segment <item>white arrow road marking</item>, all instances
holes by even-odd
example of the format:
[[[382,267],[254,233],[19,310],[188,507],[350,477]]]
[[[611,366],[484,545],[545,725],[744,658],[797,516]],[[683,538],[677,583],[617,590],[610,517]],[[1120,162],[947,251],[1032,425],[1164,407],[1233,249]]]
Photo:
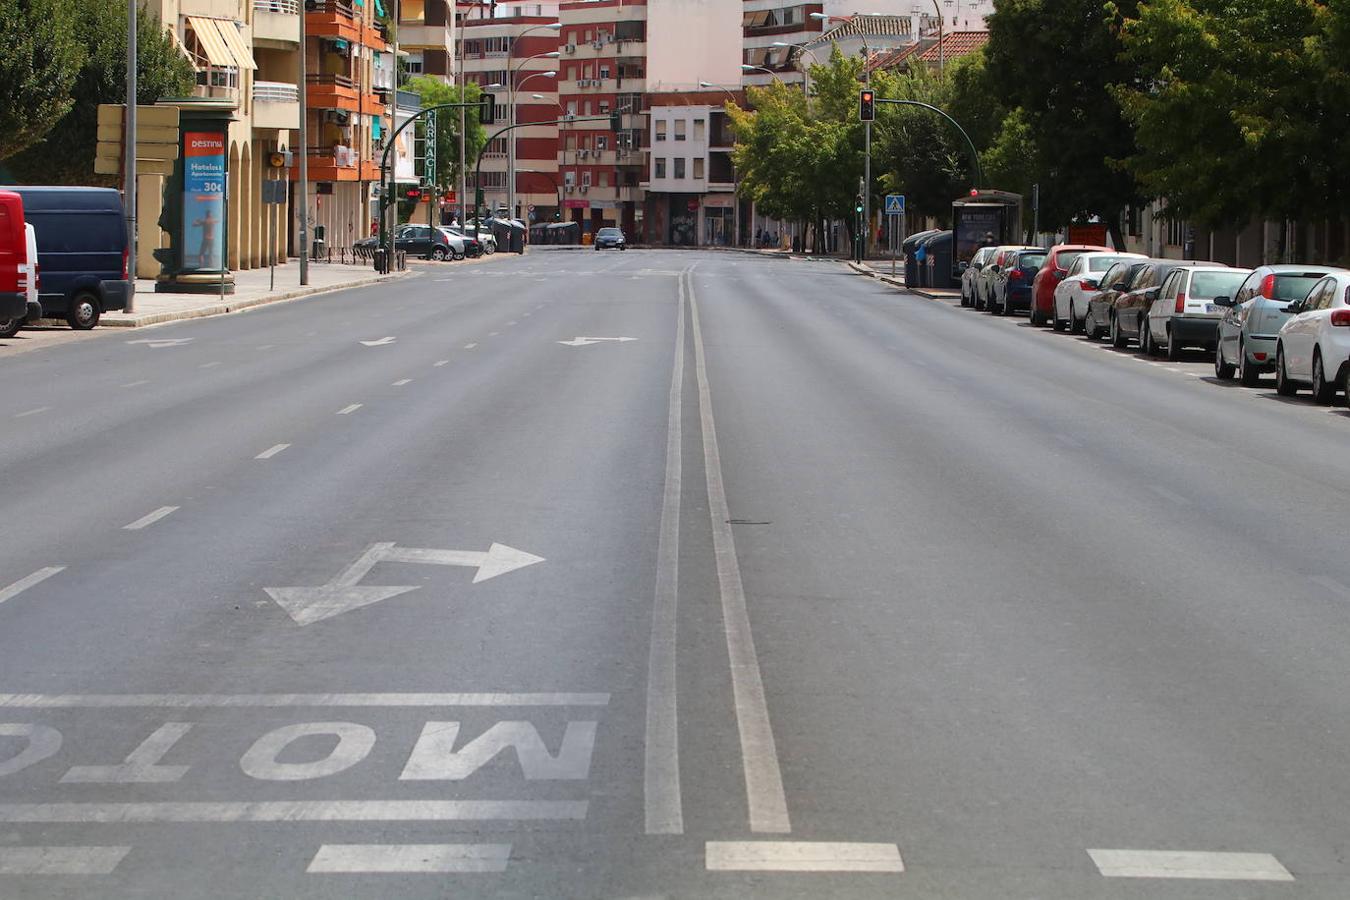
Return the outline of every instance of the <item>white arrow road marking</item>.
[[[387,336],[377,340],[367,341],[360,341],[361,344],[368,347],[381,346],[392,344],[396,341],[396,337],[392,336]]]
[[[39,583],[64,570],[65,566],[53,566],[43,568],[0,590],[0,604],[11,599],[27,589]]]
[[[637,340],[637,338],[631,337],[594,337],[578,336],[569,341],[557,341],[557,343],[567,346],[577,347],[606,342],[628,342]]]
[[[127,345],[138,344],[144,344],[151,348],[159,348],[177,346],[192,342],[194,338],[162,339],[143,338],[134,340],[126,341]]]
[[[309,587],[268,587],[263,589],[300,625],[306,625],[415,590],[419,586],[363,586],[358,583],[378,563],[383,561],[458,566],[477,568],[473,584],[540,562],[545,558],[493,542],[487,552],[412,548],[399,548],[393,542],[373,544],[352,564],[328,584]]]

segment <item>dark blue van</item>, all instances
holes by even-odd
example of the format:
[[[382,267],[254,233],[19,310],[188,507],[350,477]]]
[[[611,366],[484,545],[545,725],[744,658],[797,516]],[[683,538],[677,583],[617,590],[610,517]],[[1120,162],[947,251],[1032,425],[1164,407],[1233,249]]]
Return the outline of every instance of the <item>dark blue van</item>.
[[[1,188],[21,195],[27,222],[35,227],[41,278],[40,301],[44,316],[63,317],[74,329],[93,329],[103,312],[124,309],[130,288],[127,271],[128,242],[121,192],[112,188],[14,186]]]

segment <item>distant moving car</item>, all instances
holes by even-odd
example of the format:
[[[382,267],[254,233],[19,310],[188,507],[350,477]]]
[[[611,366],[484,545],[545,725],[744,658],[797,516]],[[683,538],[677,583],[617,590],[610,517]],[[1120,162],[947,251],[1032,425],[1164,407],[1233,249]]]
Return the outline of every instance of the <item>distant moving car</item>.
[[[1032,302],[1029,312],[1031,324],[1038,326],[1046,324],[1052,321],[1055,288],[1067,276],[1069,268],[1077,258],[1084,253],[1108,251],[1107,247],[1095,245],[1075,244],[1062,244],[1050,247],[1045,263],[1036,274],[1032,289]]]
[[[977,249],[969,263],[962,268],[960,289],[961,293],[961,307],[975,307],[975,285],[980,272],[997,251],[995,247],[982,247]]]
[[[1125,261],[1146,259],[1142,254],[1109,251],[1081,253],[1070,265],[1066,276],[1055,288],[1052,315],[1052,325],[1056,331],[1069,330],[1076,334],[1082,331],[1089,304],[1089,296],[1097,292],[1107,271],[1114,265]]]
[[[1315,284],[1328,274],[1345,271],[1328,266],[1284,264],[1259,266],[1250,273],[1232,297],[1216,297],[1214,303],[1228,310],[1219,323],[1215,365],[1216,376],[1231,379],[1236,371],[1243,386],[1256,386],[1261,374],[1275,370],[1277,344],[1280,331],[1288,317],[1287,308],[1290,303],[1304,299]]]
[[[1334,401],[1338,384],[1343,391],[1350,383],[1350,272],[1336,272],[1328,275],[1315,284],[1305,299],[1293,303],[1285,310],[1290,316],[1279,332],[1276,351],[1277,392],[1288,397],[1305,385],[1311,387],[1314,401],[1326,405]]]
[[[0,188],[22,197],[25,220],[35,227],[41,276],[39,299],[45,316],[63,316],[72,328],[86,330],[95,327],[104,312],[124,309],[131,287],[128,272],[129,249],[121,193],[112,188],[21,186]]]
[[[1145,259],[1133,259],[1114,264],[1103,276],[1096,291],[1089,294],[1087,308],[1084,321],[1084,332],[1090,340],[1096,340],[1105,335],[1111,326],[1115,301],[1121,295],[1129,291],[1141,272],[1146,270],[1149,260]]]
[[[1157,295],[1148,308],[1141,338],[1141,348],[1147,355],[1163,350],[1171,361],[1179,360],[1184,347],[1199,347],[1212,352],[1217,340],[1218,323],[1226,311],[1224,307],[1215,305],[1213,299],[1219,296],[1232,296],[1251,270],[1223,267],[1197,266],[1176,268],[1164,280]]]
[[[598,230],[594,242],[594,247],[596,251],[607,248],[626,250],[625,238],[622,230],[616,227],[603,227]]]
[[[1033,281],[1047,258],[1047,250],[1037,249],[1011,251],[1004,254],[1001,269],[995,277],[990,311],[997,315],[1007,316],[1016,310],[1031,309]]]

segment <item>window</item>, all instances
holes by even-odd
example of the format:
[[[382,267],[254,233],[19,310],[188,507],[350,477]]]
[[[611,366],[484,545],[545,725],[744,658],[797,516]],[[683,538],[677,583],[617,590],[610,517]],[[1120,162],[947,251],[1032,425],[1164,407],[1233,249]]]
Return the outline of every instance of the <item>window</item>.
[[[702,141],[705,139],[706,127],[705,119],[694,119],[693,128],[693,140],[698,141]]]
[[[676,119],[674,122],[674,140],[678,141],[682,141],[686,140],[686,131],[687,121],[683,119]]]
[[[404,68],[407,74],[412,75],[418,75],[423,73],[423,54],[419,52],[411,53],[404,59]]]
[[[586,65],[583,69],[583,78],[590,79],[591,75],[592,69],[590,65]]]
[[[700,157],[693,160],[693,179],[700,180],[704,178],[704,159]]]
[[[610,110],[610,105],[608,101],[602,100],[598,103],[599,112],[602,114],[608,114]]]
[[[658,179],[662,179],[666,178],[667,164],[665,158],[655,158],[654,165],[654,177]]]
[[[577,112],[577,102],[574,100],[569,100],[567,104],[567,115],[571,116],[575,116]]]
[[[608,186],[608,172],[600,172],[598,175],[598,186],[603,188]]]
[[[592,183],[592,174],[589,170],[582,173],[582,187],[589,187]]]
[[[660,141],[666,140],[667,136],[667,121],[663,119],[659,119],[655,121],[655,140]]]
[[[684,179],[686,174],[686,160],[682,157],[674,158],[674,179]]]
[[[608,140],[607,136],[596,136],[596,151],[602,151],[608,149]]]
[[[603,65],[599,67],[599,79],[606,79],[610,78],[610,67],[607,65]]]
[[[576,175],[575,171],[564,171],[564,182],[565,186],[571,187],[575,186],[576,180]]]
[[[592,113],[592,108],[590,99],[583,102],[582,109],[582,114],[585,116],[590,116]]]
[[[565,147],[567,151],[575,151],[577,146],[577,140],[575,135],[569,134],[566,139],[566,143]]]

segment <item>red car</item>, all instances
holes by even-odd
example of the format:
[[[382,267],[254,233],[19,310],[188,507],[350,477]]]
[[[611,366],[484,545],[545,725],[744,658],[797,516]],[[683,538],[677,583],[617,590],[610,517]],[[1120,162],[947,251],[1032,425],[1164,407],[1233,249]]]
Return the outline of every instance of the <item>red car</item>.
[[[1107,247],[1090,245],[1067,244],[1050,247],[1047,258],[1035,277],[1032,288],[1032,298],[1030,310],[1030,321],[1032,325],[1040,326],[1048,324],[1052,320],[1054,311],[1054,293],[1056,288],[1065,277],[1070,266],[1079,255],[1086,252],[1101,251],[1110,251]]]

